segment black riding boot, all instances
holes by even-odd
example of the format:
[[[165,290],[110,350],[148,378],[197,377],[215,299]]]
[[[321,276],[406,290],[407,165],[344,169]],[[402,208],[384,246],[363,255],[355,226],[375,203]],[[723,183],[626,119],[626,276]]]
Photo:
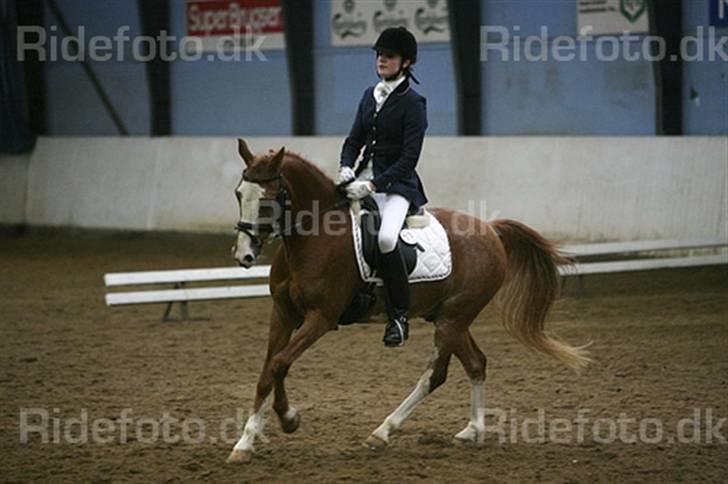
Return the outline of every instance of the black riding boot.
[[[380,273],[384,282],[386,307],[388,316],[388,321],[383,340],[385,346],[393,347],[402,346],[408,338],[409,328],[407,314],[409,307],[409,292],[408,277],[404,261],[398,246],[394,250],[380,256]]]

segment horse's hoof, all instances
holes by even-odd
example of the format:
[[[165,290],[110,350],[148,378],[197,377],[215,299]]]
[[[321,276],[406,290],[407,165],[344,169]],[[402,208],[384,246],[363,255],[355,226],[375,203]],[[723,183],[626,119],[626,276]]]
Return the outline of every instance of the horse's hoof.
[[[469,438],[465,438],[457,436],[453,437],[453,444],[460,446],[470,446],[481,447],[485,445],[484,441],[480,441]]]
[[[289,434],[295,432],[299,428],[300,422],[300,416],[297,412],[291,420],[286,420],[280,419],[281,427],[283,432]]]
[[[372,434],[365,440],[364,446],[371,450],[376,451],[380,451],[385,449],[388,445],[388,443],[382,439]]]
[[[233,450],[227,459],[225,464],[242,464],[249,463],[252,459],[252,451],[237,450]]]
[[[473,444],[473,441],[470,439],[460,438],[456,436],[454,437],[453,438],[453,443],[459,446],[464,446]]]

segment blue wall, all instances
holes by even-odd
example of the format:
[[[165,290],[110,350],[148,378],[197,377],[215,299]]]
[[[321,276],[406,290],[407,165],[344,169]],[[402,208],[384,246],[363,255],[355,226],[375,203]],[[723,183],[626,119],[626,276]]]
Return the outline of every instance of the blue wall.
[[[315,30],[316,126],[316,133],[324,135],[342,135],[347,134],[353,121],[357,106],[363,92],[367,87],[378,82],[375,67],[375,57],[370,47],[332,47],[330,39],[330,1],[315,1]],[[444,135],[455,135],[457,130],[456,97],[451,48],[449,43],[429,43],[420,45],[418,60],[414,72],[421,84],[413,87],[427,98],[429,128],[427,134]]]
[[[171,64],[172,132],[178,135],[291,135],[290,94],[285,53],[281,51],[263,51],[268,61],[228,62],[202,60],[193,62],[178,60]],[[54,135],[118,135],[117,130],[79,62],[46,62],[48,131]],[[132,135],[148,135],[150,131],[149,91],[144,63],[133,61],[129,41],[123,61],[92,62],[93,67],[119,114]],[[83,0],[58,0],[59,7],[74,31],[80,25],[85,26],[87,39],[94,35],[114,36],[120,26],[129,25],[131,38],[140,35],[139,16],[136,0],[98,0],[91,2]],[[180,38],[185,35],[185,1],[171,1],[171,34]],[[47,18],[48,27],[59,24],[49,11]]]
[[[684,131],[686,135],[709,135],[728,134],[728,63],[717,56],[713,61],[707,60],[700,62],[684,62],[684,68],[683,107]],[[710,52],[709,45],[709,1],[714,2],[718,0],[687,0],[683,3],[684,27],[683,36],[698,37],[698,28],[703,27],[701,39],[703,43],[706,55]],[[723,28],[715,32],[716,38],[728,36],[728,29]],[[723,50],[728,56],[728,47]]]
[[[187,61],[177,60],[171,66],[172,129],[175,135],[215,135],[232,136],[271,135],[288,135],[292,134],[291,115],[291,99],[285,50],[266,50],[262,52],[267,60],[263,61],[252,55],[250,61],[228,61],[212,60]],[[186,17],[185,2],[174,0],[171,4],[172,34],[180,38],[186,35]]]
[[[59,61],[46,63],[48,131],[51,135],[117,135],[118,131],[85,73],[80,63]],[[148,134],[150,129],[149,95],[144,64],[131,60],[131,56],[125,56],[125,60],[117,61],[115,54],[112,61],[90,62],[101,83],[131,134],[141,135]],[[128,34],[132,38],[139,35],[139,18],[136,2],[122,2],[110,0],[81,1],[77,0],[56,0],[75,36],[79,26],[84,26],[86,40],[95,35],[114,36],[121,25],[127,25],[131,28]],[[46,21],[48,27],[60,25],[47,8]],[[55,34],[58,38],[62,37],[59,27]]]
[[[490,50],[488,60],[482,63],[483,99],[482,119],[484,133],[491,135],[647,135],[655,134],[654,99],[654,82],[652,66],[648,61],[629,62],[624,60],[612,62],[601,62],[595,59],[594,40],[587,45],[585,60],[556,61],[553,57],[551,48],[545,61],[526,60],[523,39],[518,46],[513,40],[515,36],[541,36],[542,25],[547,27],[549,46],[555,36],[575,37],[577,28],[576,5],[574,0],[482,0],[482,25],[505,27],[509,31],[510,41],[507,47],[507,56]]]
[[[500,60],[491,52],[490,60],[482,63],[482,133],[492,135],[649,135],[655,133],[655,85],[652,65],[646,61],[597,62],[592,41],[587,47],[587,60],[533,62]],[[264,51],[267,61],[232,62],[212,61],[176,61],[171,65],[172,129],[177,135],[291,135],[291,95],[285,51]],[[368,47],[334,48],[330,44],[329,0],[314,1],[316,105],[315,133],[344,136],[349,130],[362,90],[376,82],[373,53]],[[79,64],[60,61],[46,63],[48,90],[48,124],[51,135],[117,135],[117,131]],[[711,62],[685,62],[684,122],[687,135],[728,134],[728,64],[719,58]],[[557,35],[576,37],[576,0],[480,0],[483,25],[502,25],[514,33],[513,26],[520,26],[519,35],[539,35],[542,24],[549,28],[550,41]],[[416,72],[422,84],[414,87],[428,98],[429,135],[456,135],[457,121],[455,82],[450,43],[423,44]],[[150,129],[149,97],[145,66],[127,55],[124,61],[94,62],[93,67],[132,134],[147,135]],[[129,25],[131,37],[140,34],[136,0],[56,0],[73,28],[84,24],[87,38],[96,34],[113,35],[121,25]],[[684,0],[685,35],[695,35],[697,26],[708,26],[709,0]],[[185,1],[171,1],[172,35],[185,36]],[[523,48],[508,44],[509,55],[524,54]],[[473,39],[473,48],[481,50],[480,39]],[[49,12],[48,25],[58,24]],[[724,28],[718,35],[728,35]]]

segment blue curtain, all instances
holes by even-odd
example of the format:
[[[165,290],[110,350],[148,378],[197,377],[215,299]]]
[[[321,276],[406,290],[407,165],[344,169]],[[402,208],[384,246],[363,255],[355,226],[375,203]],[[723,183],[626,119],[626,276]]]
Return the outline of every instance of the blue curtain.
[[[26,107],[26,99],[25,90],[22,79],[22,64],[16,59],[16,43],[17,21],[15,5],[15,0],[0,0],[0,152],[11,153],[19,153],[31,150],[35,141],[35,137],[29,126],[28,113]]]

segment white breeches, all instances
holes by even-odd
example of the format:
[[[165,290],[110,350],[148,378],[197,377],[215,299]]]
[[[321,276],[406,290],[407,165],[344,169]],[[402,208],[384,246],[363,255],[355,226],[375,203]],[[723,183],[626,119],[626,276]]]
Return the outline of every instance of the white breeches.
[[[409,201],[404,197],[398,194],[374,193],[372,196],[376,202],[379,208],[382,220],[378,236],[378,245],[381,253],[388,253],[395,250],[400,231],[407,215],[409,207]]]

